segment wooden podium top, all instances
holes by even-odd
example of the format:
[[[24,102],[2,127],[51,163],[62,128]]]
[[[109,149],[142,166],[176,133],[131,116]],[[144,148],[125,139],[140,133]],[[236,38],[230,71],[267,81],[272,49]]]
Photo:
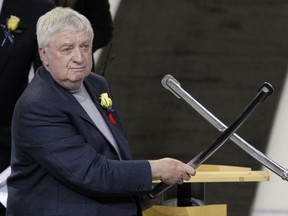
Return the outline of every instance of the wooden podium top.
[[[192,177],[189,181],[184,181],[189,183],[222,182],[252,182],[265,181],[269,181],[269,173],[266,171],[254,171],[247,167],[230,166],[224,165],[213,165],[201,164],[196,170],[196,175]],[[161,181],[157,180],[156,180],[152,182],[154,183],[158,183]]]

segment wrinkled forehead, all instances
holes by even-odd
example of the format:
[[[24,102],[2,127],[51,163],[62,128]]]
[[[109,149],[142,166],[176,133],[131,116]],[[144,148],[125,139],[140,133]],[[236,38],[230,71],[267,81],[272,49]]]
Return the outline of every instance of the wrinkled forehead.
[[[52,35],[51,39],[54,40],[83,40],[87,41],[88,40],[92,42],[92,38],[91,37],[87,31],[69,31],[65,30],[67,31],[60,31]]]
[[[65,31],[60,31],[56,32],[52,35],[51,35],[48,45],[50,47],[54,45],[69,44],[75,44],[73,45],[79,44],[83,44],[83,43],[87,44],[87,43],[92,46],[92,41],[93,39],[89,33],[90,32],[84,31],[79,31],[63,30]]]

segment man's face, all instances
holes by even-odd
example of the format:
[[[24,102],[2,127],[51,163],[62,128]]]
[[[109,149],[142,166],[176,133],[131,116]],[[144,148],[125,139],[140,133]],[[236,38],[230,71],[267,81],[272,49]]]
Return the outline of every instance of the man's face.
[[[79,89],[82,83],[86,76],[88,76],[91,71],[92,65],[92,43],[87,32],[72,32],[64,31],[55,35],[52,39],[47,49],[40,48],[40,52],[41,58],[45,67],[51,74],[55,81],[65,88],[69,90],[75,90]]]

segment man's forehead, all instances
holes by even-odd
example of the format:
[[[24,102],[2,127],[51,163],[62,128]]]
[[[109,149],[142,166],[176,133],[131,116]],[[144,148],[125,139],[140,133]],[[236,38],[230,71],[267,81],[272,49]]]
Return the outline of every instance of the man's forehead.
[[[55,37],[62,38],[79,37],[89,37],[89,35],[87,31],[62,31],[57,33],[53,36]]]
[[[56,44],[63,43],[73,43],[78,42],[76,43],[83,42],[90,42],[91,40],[88,33],[89,32],[83,31],[74,32],[70,31],[63,31],[58,33],[53,36],[53,40],[50,42],[54,43],[58,43]]]

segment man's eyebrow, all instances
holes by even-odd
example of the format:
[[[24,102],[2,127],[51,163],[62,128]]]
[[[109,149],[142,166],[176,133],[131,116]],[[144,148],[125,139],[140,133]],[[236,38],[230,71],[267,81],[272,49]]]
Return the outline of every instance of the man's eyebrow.
[[[91,40],[88,39],[84,41],[80,44],[88,43],[91,43],[92,44]]]

